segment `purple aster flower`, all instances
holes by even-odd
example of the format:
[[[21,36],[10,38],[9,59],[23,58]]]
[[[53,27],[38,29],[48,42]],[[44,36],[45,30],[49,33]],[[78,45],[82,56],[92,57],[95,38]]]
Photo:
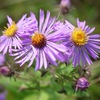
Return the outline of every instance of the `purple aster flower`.
[[[24,23],[25,25],[24,21],[26,17],[26,13],[25,15],[23,15],[21,19],[16,23],[8,16],[7,17],[9,23],[7,25],[8,28],[5,27],[5,31],[4,29],[3,34],[0,38],[0,52],[4,52],[2,53],[5,54],[8,52],[10,53],[12,51],[12,47],[16,48],[20,48],[21,46],[21,42],[22,44],[20,37],[19,38],[20,34],[23,34],[24,32],[24,28],[25,30]]]
[[[0,55],[0,66],[1,66],[5,63],[6,57],[5,59],[5,55],[1,54]]]
[[[89,83],[87,79],[84,77],[82,77],[78,79],[76,85],[76,92],[78,89],[83,90],[87,89],[89,87]]]
[[[40,10],[39,24],[38,22],[35,17],[35,16],[31,11],[30,16],[30,17],[25,20],[29,22],[28,24],[27,22],[27,30],[29,30],[27,34],[28,35],[22,35],[23,39],[23,48],[18,50],[13,50],[16,52],[11,55],[14,56],[18,56],[14,59],[19,61],[15,62],[21,64],[21,67],[25,62],[30,61],[29,65],[27,66],[29,67],[33,64],[34,60],[35,59],[36,59],[36,63],[35,70],[41,69],[44,65],[45,70],[50,64],[57,66],[57,64],[56,60],[59,60],[63,62],[64,60],[64,58],[63,53],[67,50],[66,47],[59,42],[60,41],[62,40],[62,34],[59,34],[63,31],[61,29],[59,30],[55,30],[54,27],[55,22],[56,18],[52,18],[50,17],[50,13],[48,10],[46,14],[46,19],[44,16],[44,11]]]
[[[75,68],[78,65],[82,66],[81,65],[84,67],[88,62],[89,65],[92,64],[92,61],[90,57],[91,57],[96,60],[99,56],[100,48],[99,43],[100,45],[100,35],[98,34],[92,34],[92,32],[93,32],[95,28],[93,28],[91,29],[87,24],[86,26],[86,21],[80,22],[78,18],[77,21],[77,27],[74,26],[66,20],[65,23],[65,25],[66,27],[68,31],[69,29],[69,33],[66,34],[69,34],[70,32],[70,35],[69,40],[64,40],[64,45],[67,45],[65,46],[70,47],[72,52],[70,58],[68,59],[72,59],[72,62]]]

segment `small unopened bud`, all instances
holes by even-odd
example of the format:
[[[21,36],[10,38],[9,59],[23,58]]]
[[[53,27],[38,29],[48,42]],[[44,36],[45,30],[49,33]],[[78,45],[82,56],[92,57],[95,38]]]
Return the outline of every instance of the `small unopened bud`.
[[[9,74],[10,70],[7,66],[2,66],[4,67],[0,67],[0,73],[5,76],[7,76]]]
[[[76,83],[76,91],[79,90],[85,90],[89,87],[89,83],[87,79],[84,77],[82,77],[78,79]]]
[[[5,55],[1,54],[0,55],[0,66],[2,66],[5,62],[6,58],[5,60]]]
[[[64,13],[64,15],[68,13],[71,6],[71,4],[70,0],[61,0],[60,4],[60,8],[63,15]]]

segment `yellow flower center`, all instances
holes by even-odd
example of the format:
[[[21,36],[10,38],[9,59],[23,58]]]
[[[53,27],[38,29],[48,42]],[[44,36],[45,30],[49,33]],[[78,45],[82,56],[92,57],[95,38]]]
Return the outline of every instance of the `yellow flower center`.
[[[80,28],[75,28],[73,32],[72,33],[72,40],[77,46],[81,46],[86,44],[88,39],[86,33],[85,35],[85,31],[84,31]]]
[[[32,42],[33,46],[38,47],[36,48],[41,48],[45,46],[46,44],[46,39],[44,35],[37,32],[35,32],[33,36],[30,38],[32,38]]]
[[[10,37],[14,36],[17,30],[17,26],[14,21],[13,21],[11,26],[7,28],[5,26],[5,31],[2,32],[7,36]]]

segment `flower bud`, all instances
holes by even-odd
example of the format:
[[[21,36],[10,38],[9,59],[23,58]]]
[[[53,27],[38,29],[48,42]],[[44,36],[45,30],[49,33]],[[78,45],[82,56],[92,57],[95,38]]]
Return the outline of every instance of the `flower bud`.
[[[9,74],[10,70],[7,66],[2,66],[4,67],[0,67],[0,73],[5,76],[7,76]]]
[[[71,4],[70,0],[61,0],[60,5],[60,7],[62,14],[65,14],[63,15],[67,14],[70,8]]]
[[[78,79],[76,83],[76,92],[79,88],[79,90],[85,90],[89,87],[89,83],[87,79],[84,77],[82,77]]]

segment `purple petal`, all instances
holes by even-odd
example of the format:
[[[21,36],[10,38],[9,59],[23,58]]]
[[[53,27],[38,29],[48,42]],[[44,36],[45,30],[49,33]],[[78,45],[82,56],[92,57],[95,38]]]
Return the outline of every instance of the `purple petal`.
[[[55,56],[56,58],[62,62],[64,62],[64,59],[65,61],[63,54],[62,56],[61,52],[58,51],[54,48],[48,45],[48,48],[50,48],[52,52]]]
[[[31,17],[34,21],[36,25],[36,27],[38,27],[38,23],[36,18],[35,15],[35,13],[34,15],[31,11],[30,14]]]
[[[66,52],[67,50],[67,49],[64,45],[60,44],[57,44],[49,41],[48,40],[47,45],[49,45],[54,48],[61,52]]]
[[[71,23],[66,20],[65,21],[65,25],[66,23],[68,27],[73,30],[75,28]]]
[[[10,18],[12,17],[7,16],[8,21],[10,25],[12,25],[12,21],[14,21]]]
[[[41,32],[44,20],[44,11],[42,10],[40,10],[40,14],[39,25],[39,32]]]
[[[0,43],[4,41],[6,40],[4,39],[8,38],[4,35],[0,36]]]
[[[0,52],[2,52],[2,51],[6,46],[9,40],[9,38],[6,38],[4,42],[3,40],[0,45]]]
[[[40,50],[40,56],[39,54],[40,58],[40,65],[39,69],[41,69],[43,65],[44,61],[43,60],[43,53],[42,52],[44,51]]]
[[[82,30],[84,30],[86,22],[85,20],[82,24]]]
[[[79,28],[80,26],[80,22],[78,17],[77,19],[77,24]]]
[[[37,49],[32,46],[34,45],[30,45],[32,49],[33,50],[35,55],[37,54]]]
[[[80,57],[77,55],[78,51],[76,47],[73,52],[74,53],[73,56],[72,63],[73,61],[73,65],[75,68],[78,60],[77,57]]]
[[[97,45],[93,43],[89,43],[87,44],[93,48],[100,49],[100,46]]]
[[[23,24],[22,23],[26,17],[28,15],[26,14],[24,15],[23,15],[21,19],[17,22],[17,26],[19,27]]]
[[[36,62],[35,71],[37,71],[40,67],[40,59],[39,54],[39,50],[37,51]]]
[[[56,66],[57,66],[56,59],[53,54],[49,48],[45,47],[44,50],[44,51],[46,55],[46,57],[50,63]]]
[[[25,62],[29,61],[34,54],[35,53],[31,50],[32,51],[29,51],[25,58],[24,62],[23,60],[20,66],[22,66]]]
[[[86,60],[83,54],[84,51],[82,47],[79,51],[80,51],[80,60],[82,63],[82,67],[86,66]]]
[[[23,51],[21,52],[16,53],[10,55],[12,56],[18,56],[13,59],[16,60],[25,55],[25,51]]]
[[[56,38],[58,37],[58,38],[62,35],[61,32],[63,32],[62,29],[60,30],[48,35],[49,36],[46,36],[48,40],[54,38],[52,37]]]
[[[45,35],[47,35],[54,30],[51,29],[51,28],[54,23],[56,18],[53,18],[50,24],[45,32]]]
[[[97,59],[98,57],[98,53],[93,50],[93,49],[88,47],[88,45],[85,46],[88,51],[90,54],[91,57],[92,55],[92,58]]]
[[[9,53],[13,52],[12,51],[12,47],[13,43],[12,44],[12,39],[10,39],[9,46]]]
[[[90,32],[90,27],[86,26],[85,29],[85,30],[88,35],[89,30]]]
[[[88,34],[92,33],[95,29],[95,26],[94,28],[90,29],[87,34]]]
[[[28,66],[29,68],[31,66],[37,54],[34,53],[30,59],[30,62]]]
[[[84,50],[83,54],[85,58],[89,65],[93,64],[92,63],[92,62],[86,51]]]
[[[100,38],[100,35],[98,34],[92,34],[94,35],[90,35],[89,39],[93,39]]]
[[[43,26],[42,33],[45,33],[46,28],[50,17],[50,13],[51,12],[47,11],[46,18]]]
[[[18,35],[15,34],[16,39],[20,42],[18,43],[22,43],[22,42]]]
[[[16,50],[17,46],[19,50],[22,46],[20,42],[18,41],[20,40],[16,40],[18,39],[14,36],[13,38],[12,36],[13,41],[13,45],[15,48]]]
[[[44,50],[42,53],[43,55],[44,66],[45,70],[48,66],[46,56],[44,52]]]
[[[12,42],[10,38],[9,38],[3,51],[3,54],[6,54],[10,44]]]

